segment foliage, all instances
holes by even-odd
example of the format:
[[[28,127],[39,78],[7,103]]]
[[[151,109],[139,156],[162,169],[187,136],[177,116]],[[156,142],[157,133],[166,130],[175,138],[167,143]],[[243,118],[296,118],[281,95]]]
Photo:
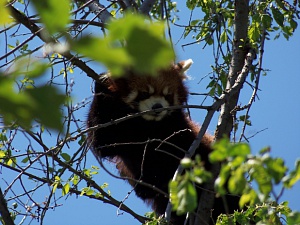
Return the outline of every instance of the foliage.
[[[200,185],[208,181],[212,176],[210,172],[206,171],[202,164],[201,159],[198,155],[194,161],[188,158],[181,159],[181,164],[185,170],[185,174],[181,176],[177,177],[177,180],[172,180],[169,185],[170,195],[170,199],[173,205],[173,209],[178,215],[182,215],[188,212],[193,212],[196,208],[198,204],[197,199],[197,193],[194,185]]]
[[[288,206],[288,202],[279,202],[281,195],[286,188],[292,188],[293,185],[287,185],[288,181],[290,177],[293,177],[293,184],[299,180],[299,163],[297,163],[296,168],[289,172],[282,159],[271,157],[267,148],[262,150],[255,156],[251,154],[249,145],[245,143],[232,144],[226,137],[213,145],[214,150],[210,155],[210,162],[215,163],[219,162],[222,164],[220,173],[215,182],[215,188],[217,195],[225,195],[228,191],[232,194],[241,195],[240,202],[241,211],[237,211],[232,215],[220,215],[216,223],[217,225],[236,224],[247,224],[254,221],[260,224],[276,224],[281,225],[282,219],[286,220],[288,224],[296,224],[300,223],[299,216],[300,212],[293,212]],[[211,174],[206,171],[201,165],[199,158],[194,161],[185,158],[181,162],[186,171],[184,175],[177,177],[177,180],[170,183],[170,192],[173,209],[180,215],[185,213],[194,211],[197,206],[197,199],[195,185],[202,184],[211,178]],[[281,188],[279,193],[276,192],[277,187]]]
[[[157,69],[165,67],[171,62],[174,57],[169,43],[163,38],[164,26],[163,22],[149,23],[144,23],[145,17],[128,14],[123,18],[109,23],[108,27],[109,33],[104,38],[88,37],[90,36],[84,37],[79,40],[72,43],[72,49],[99,62],[102,62],[110,70],[113,75],[122,75],[122,71],[127,67],[130,66],[140,73],[154,74]],[[126,44],[122,45],[119,40],[125,40]],[[143,44],[147,42],[147,46]]]
[[[3,116],[4,122],[6,125],[15,123],[26,128],[30,127],[31,124],[34,119],[46,126],[60,130],[62,128],[61,123],[62,113],[58,107],[66,101],[66,96],[59,93],[57,89],[51,86],[40,86],[36,87],[34,83],[34,79],[42,75],[46,72],[48,65],[37,62],[32,62],[27,59],[23,59],[16,62],[12,71],[4,74],[0,72],[0,104],[6,106],[0,109],[0,112]],[[18,91],[16,92],[14,87],[17,80],[18,84]]]
[[[178,26],[179,10],[175,2],[169,1],[156,1],[149,10],[143,13],[147,16],[136,15],[147,1],[107,1],[107,8],[95,2],[97,9],[88,1],[51,0],[13,1],[0,0],[0,26],[1,44],[5,45],[0,52],[0,124],[0,159],[1,171],[5,171],[3,179],[4,195],[8,203],[8,208],[14,221],[22,223],[37,221],[42,224],[48,211],[59,206],[59,201],[72,195],[94,199],[114,206],[130,214],[141,222],[150,225],[166,223],[164,219],[152,213],[142,216],[138,215],[123,202],[115,199],[106,182],[99,184],[97,175],[103,173],[98,167],[89,165],[86,160],[87,151],[85,121],[82,111],[90,102],[85,94],[81,102],[75,95],[75,81],[81,84],[82,77],[98,78],[99,63],[116,75],[122,75],[122,71],[128,66],[139,72],[153,74],[159,68],[166,66],[174,59],[171,30]],[[195,39],[195,43],[203,43],[204,47],[212,47],[215,64],[211,66],[212,71],[207,86],[206,98],[217,99],[228,90],[228,76],[233,55],[232,47],[237,40],[239,49],[245,52],[253,48],[261,61],[265,40],[278,39],[281,35],[288,40],[297,28],[300,2],[295,0],[293,4],[281,0],[250,1],[249,8],[248,35],[245,39],[235,40],[234,20],[235,8],[233,1],[187,0],[186,7],[193,13],[196,9],[201,9],[201,16],[192,16],[188,24],[184,26],[184,38],[191,36]],[[300,213],[290,209],[287,201],[280,203],[282,191],[293,187],[300,180],[300,161],[296,162],[295,169],[289,172],[283,160],[270,155],[268,149],[264,149],[257,155],[251,155],[249,145],[244,143],[231,144],[228,139],[223,139],[214,145],[215,150],[210,156],[211,161],[222,163],[220,174],[215,183],[215,188],[219,195],[224,195],[228,190],[235,194],[241,195],[240,206],[248,209],[236,212],[232,215],[221,215],[217,224],[228,224],[232,221],[246,223],[250,220],[263,224],[280,224],[283,219],[290,225],[300,224]],[[170,182],[170,197],[175,210],[180,214],[193,211],[198,205],[194,184],[201,185],[211,180],[212,174],[204,169],[200,159],[196,157],[195,162],[186,157],[180,162],[186,173]],[[236,106],[231,112],[235,119],[233,140],[244,141],[245,128],[252,125],[248,111],[255,99],[261,73],[265,72],[259,63],[250,68],[250,76],[247,83],[254,90],[248,105]],[[76,90],[81,93],[88,93],[88,88]],[[236,131],[240,129],[240,138],[236,139]],[[5,217],[0,217],[1,224],[5,224]],[[13,179],[8,178],[5,174],[13,174]],[[103,31],[103,35],[99,35],[99,31]],[[21,192],[15,193],[15,188]]]

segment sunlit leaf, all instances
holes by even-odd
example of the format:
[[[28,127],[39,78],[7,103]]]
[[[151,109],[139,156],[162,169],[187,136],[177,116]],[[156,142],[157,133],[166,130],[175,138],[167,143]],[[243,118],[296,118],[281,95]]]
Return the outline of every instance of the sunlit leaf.
[[[76,51],[96,61],[103,63],[109,69],[112,74],[119,75],[124,71],[124,67],[128,65],[132,64],[132,61],[124,49],[119,46],[115,46],[106,39],[99,38],[87,36],[80,39],[72,44],[72,48]]]
[[[287,217],[287,225],[293,225],[300,224],[300,212],[294,212],[290,213]]]
[[[75,185],[77,185],[78,184],[80,179],[79,178],[77,175],[74,175],[72,179],[72,183]]]
[[[235,170],[231,176],[228,183],[228,186],[230,193],[235,194],[241,194],[245,188],[247,182],[245,178],[245,173],[242,168],[239,168]]]
[[[177,189],[178,185],[178,181],[172,180],[171,180],[169,184],[169,189],[170,197],[173,208],[173,209],[177,209],[178,207],[179,201],[178,203],[178,198],[177,193],[178,195]]]
[[[228,38],[226,30],[224,30],[221,35],[220,38],[221,43],[225,43],[226,42]]]
[[[183,180],[183,181],[179,183],[178,188],[177,197],[178,195],[178,207],[176,211],[178,215],[181,215],[187,213],[185,212],[190,212],[194,210],[197,206],[197,194],[196,190],[194,186],[191,182],[187,180]]]
[[[52,193],[56,193],[55,192],[57,188],[59,183],[54,183],[53,186]]]
[[[33,3],[36,9],[40,16],[42,21],[45,25],[49,33],[52,34],[59,32],[64,30],[69,21],[70,5],[70,0],[42,0],[44,1],[38,0],[32,0]]]
[[[284,163],[284,161],[280,158],[274,158],[276,159],[271,159],[265,162],[266,164],[269,175],[275,180],[275,184],[277,184],[281,181],[287,170],[287,168]]]
[[[63,185],[62,192],[62,196],[63,196],[69,193],[70,188],[70,184],[69,183],[65,183],[67,184]]]
[[[256,195],[255,189],[254,191],[253,189],[248,192],[242,195],[240,199],[239,204],[240,208],[243,208],[246,204],[250,205],[254,205],[258,200],[257,193]]]
[[[12,22],[13,21],[11,17],[10,16],[9,11],[7,7],[4,7],[8,4],[7,0],[0,0],[0,25],[6,25]]]
[[[260,36],[260,25],[257,21],[256,23],[252,23],[250,26],[250,28],[248,32],[249,37],[251,41],[255,42],[258,41],[258,40]]]
[[[289,188],[293,187],[296,183],[297,182],[300,180],[300,160],[297,160],[296,163],[295,169],[292,171],[287,175],[283,178],[283,182],[285,187]]]
[[[5,151],[1,150],[0,153],[0,159],[5,157],[6,153],[5,155]]]
[[[251,151],[249,145],[245,143],[239,143],[232,145],[229,150],[229,156],[244,156],[244,157],[251,153]]]
[[[159,68],[167,66],[174,59],[174,55],[169,42],[166,41],[163,35],[164,33],[164,24],[160,22],[152,23],[147,23],[143,17],[134,15],[126,15],[126,17],[119,20],[113,21],[109,26],[110,34],[112,39],[115,40],[122,38],[124,39],[126,43],[124,47],[127,53],[128,53],[132,60],[133,65],[137,72],[144,73],[148,73],[152,74]]]
[[[149,23],[145,22],[145,18],[140,16],[128,14],[123,18],[111,22],[108,26],[109,33],[104,38],[84,37],[77,41],[73,41],[71,48],[80,53],[88,57],[104,64],[111,72],[112,76],[118,76],[124,73],[125,68],[131,67],[134,70],[140,73],[154,74],[154,72],[170,64],[174,58],[174,55],[170,43],[164,39],[164,27],[163,23]]]
[[[222,138],[222,139],[215,143],[213,146],[214,151],[209,155],[209,158],[211,162],[216,162],[225,160],[229,155],[228,154],[228,149],[230,148],[231,144],[227,138]]]
[[[272,185],[271,178],[266,169],[262,165],[258,165],[254,167],[253,170],[252,176],[258,184],[259,189],[264,195],[266,197],[268,196],[272,189]]]
[[[60,107],[65,101],[65,95],[60,94],[57,89],[51,86],[43,86],[41,87],[32,89],[28,89],[24,92],[29,95],[34,104],[34,105],[30,113],[33,118],[41,119],[40,120],[40,122],[46,126],[50,128],[58,129],[58,130],[62,129],[62,110],[61,112]]]
[[[191,167],[192,165],[192,160],[189,158],[183,158],[180,163],[182,166],[182,167],[186,169]]]

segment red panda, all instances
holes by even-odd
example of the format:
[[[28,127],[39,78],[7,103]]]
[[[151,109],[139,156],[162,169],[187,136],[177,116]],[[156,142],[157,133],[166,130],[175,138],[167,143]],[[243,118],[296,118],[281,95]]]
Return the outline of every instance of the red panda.
[[[129,178],[129,182],[134,188],[136,195],[151,205],[154,211],[160,215],[164,214],[168,201],[168,195],[162,193],[168,193],[168,184],[185,153],[196,137],[199,127],[187,117],[186,112],[181,108],[170,110],[165,108],[184,105],[187,101],[189,92],[183,81],[186,77],[184,73],[192,64],[192,60],[186,60],[173,65],[166,69],[159,70],[157,76],[152,76],[145,74],[138,74],[129,70],[121,77],[113,77],[103,74],[95,84],[95,93],[88,116],[88,128],[137,113],[141,113],[141,115],[107,127],[98,129],[89,133],[88,138],[92,152],[98,160],[107,159],[114,160],[121,176]],[[205,134],[196,153],[200,155],[206,168],[209,169],[210,164],[208,158],[213,140],[211,135]],[[226,213],[222,201],[216,199],[212,216],[215,222],[220,213]],[[185,217],[177,217],[174,212],[171,217],[172,224],[183,225]],[[151,185],[146,186],[134,181],[141,181]],[[199,196],[202,190],[198,189]],[[163,191],[158,193],[157,189]]]

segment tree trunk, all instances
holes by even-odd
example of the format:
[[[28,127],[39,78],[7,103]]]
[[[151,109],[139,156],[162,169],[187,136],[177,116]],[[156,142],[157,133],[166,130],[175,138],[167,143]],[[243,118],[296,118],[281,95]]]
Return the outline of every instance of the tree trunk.
[[[243,70],[244,66],[247,67],[246,63],[247,59],[247,49],[245,49],[247,37],[248,23],[249,0],[236,0],[235,3],[234,33],[234,37],[232,49],[232,56],[231,63],[227,80],[226,91],[232,91],[233,87],[237,85],[237,82],[242,82],[243,84],[245,80],[245,76],[241,76],[244,78],[242,80],[238,79]],[[214,192],[214,184],[215,180],[218,176],[220,171],[220,164],[217,163],[212,166],[211,171],[213,175],[213,179],[209,182],[204,185],[204,189],[209,191],[203,192],[200,198],[199,203],[196,219],[193,225],[206,224],[210,224],[210,220],[211,210],[213,207],[215,195]],[[234,109],[238,102],[240,91],[243,85],[241,85],[238,90],[228,97],[225,102],[221,107],[218,123],[215,134],[215,140],[218,140],[225,136],[229,138],[233,127],[233,118],[235,115]],[[252,63],[252,56],[250,60]]]

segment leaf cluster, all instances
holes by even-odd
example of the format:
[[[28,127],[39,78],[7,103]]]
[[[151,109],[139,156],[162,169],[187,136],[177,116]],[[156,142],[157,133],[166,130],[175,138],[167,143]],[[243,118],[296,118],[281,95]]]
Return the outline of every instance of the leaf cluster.
[[[183,158],[181,161],[181,166],[185,169],[185,173],[182,175],[177,177],[177,179],[170,181],[169,186],[170,198],[173,208],[172,208],[178,215],[182,215],[188,212],[193,212],[196,208],[198,204],[197,199],[197,195],[196,186],[200,185],[206,182],[212,178],[211,172],[206,171],[203,165],[199,156],[196,156],[195,160],[191,160],[190,158]]]
[[[281,195],[285,188],[291,188],[295,183],[299,181],[299,162],[297,161],[295,169],[289,172],[282,158],[270,157],[268,148],[262,149],[259,154],[255,156],[251,155],[251,151],[249,145],[245,143],[232,144],[228,139],[224,138],[213,145],[214,150],[209,156],[211,163],[221,163],[221,170],[219,175],[215,182],[215,190],[217,196],[222,196],[229,193],[240,196],[240,206],[242,210],[234,212],[232,215],[220,215],[216,224],[220,225],[235,224],[249,224],[254,221],[260,224],[273,224],[282,225],[282,220],[286,220],[289,225],[300,223],[299,216],[300,212],[293,212],[288,206],[288,202],[278,203]],[[197,193],[194,186],[205,183],[211,178],[211,174],[202,167],[199,158],[194,161],[186,158],[181,161],[181,165],[186,169],[185,173],[176,180],[170,182],[170,197],[174,210],[180,215],[189,212],[193,212],[197,206]],[[278,195],[276,189],[280,185],[282,189]]]
[[[66,96],[62,94],[54,87],[46,85],[34,87],[34,79],[43,75],[48,70],[48,65],[37,61],[31,61],[25,58],[16,62],[13,69],[7,73],[0,73],[0,104],[5,107],[0,107],[0,112],[6,125],[15,123],[29,129],[34,120],[35,120],[50,128],[61,130],[62,128],[61,124],[62,114],[61,110],[59,109],[62,104],[66,102]]]
[[[149,23],[145,21],[144,17],[136,15],[127,14],[124,18],[112,21],[107,26],[109,33],[103,38],[92,37],[86,36],[76,41],[72,41],[72,46],[71,48],[84,55],[104,64],[111,72],[113,76],[118,76],[122,75],[125,68],[131,67],[139,73],[154,74],[156,70],[167,66],[174,60],[174,55],[169,42],[164,39],[163,35],[165,26],[162,22]]]

